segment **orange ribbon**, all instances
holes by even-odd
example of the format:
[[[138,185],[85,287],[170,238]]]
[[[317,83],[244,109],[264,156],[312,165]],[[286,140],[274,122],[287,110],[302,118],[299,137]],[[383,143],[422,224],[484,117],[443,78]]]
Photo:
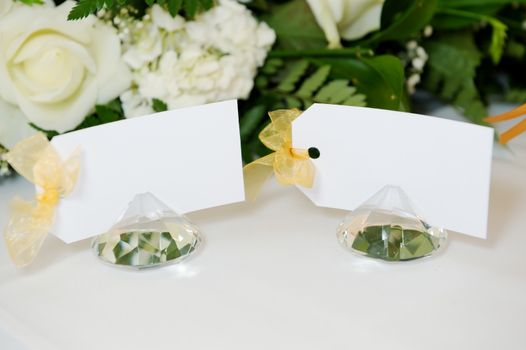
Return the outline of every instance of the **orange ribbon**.
[[[20,267],[30,264],[38,253],[44,240],[52,226],[54,220],[55,208],[61,197],[70,193],[73,189],[77,179],[80,167],[80,161],[79,152],[75,152],[67,161],[63,162],[56,151],[51,145],[43,134],[39,133],[27,139],[23,140],[13,147],[6,156],[7,160],[16,171],[28,180],[38,186],[41,190],[37,195],[35,201],[31,202],[16,198],[12,201],[9,221],[4,234],[7,248],[11,258],[16,265]]]
[[[524,104],[519,107],[515,109],[505,113],[498,115],[490,117],[484,119],[484,121],[491,123],[495,123],[509,120],[517,118],[522,116],[526,114],[526,104]],[[526,118],[511,128],[500,135],[499,140],[500,144],[505,144],[522,133],[526,132]]]
[[[274,152],[251,163],[244,167],[245,189],[245,193],[247,198],[252,200],[256,198],[262,186],[268,177],[273,173],[280,184],[287,185],[300,185],[309,188],[313,186],[315,171],[314,165],[309,157],[308,150],[298,149],[292,147],[292,123],[302,112],[294,108],[288,110],[280,110],[269,112],[271,122],[259,135],[261,142],[268,148],[274,151]]]

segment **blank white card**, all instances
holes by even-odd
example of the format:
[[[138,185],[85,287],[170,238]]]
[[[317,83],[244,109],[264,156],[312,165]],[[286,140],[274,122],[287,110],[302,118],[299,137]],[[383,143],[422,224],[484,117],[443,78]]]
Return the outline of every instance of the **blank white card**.
[[[107,232],[137,193],[150,192],[180,213],[184,213],[245,200],[244,193],[237,101],[228,101],[201,106],[174,110],[143,117],[125,120],[81,130],[56,137],[51,141],[65,160],[78,146],[82,154],[80,177],[73,193],[60,201],[53,233],[65,242],[73,242]]]
[[[299,188],[318,206],[353,210],[387,184],[401,186],[417,207],[428,223],[451,230],[482,238],[486,238],[488,213],[491,162],[493,142],[493,129],[466,123],[413,114],[368,108],[315,104],[293,122],[293,147],[302,148],[317,147],[322,155],[314,161],[316,168],[316,177],[313,189]]]

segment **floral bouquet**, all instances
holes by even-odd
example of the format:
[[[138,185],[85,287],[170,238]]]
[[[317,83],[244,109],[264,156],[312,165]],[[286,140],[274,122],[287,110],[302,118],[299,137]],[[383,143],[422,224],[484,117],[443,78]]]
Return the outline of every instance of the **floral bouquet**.
[[[415,91],[424,91],[454,106],[472,122],[483,124],[487,115],[486,105],[490,97],[519,102],[526,100],[526,81],[520,76],[525,69],[526,41],[526,0],[251,0],[67,0],[0,0],[0,178],[11,171],[1,156],[18,141],[38,131],[44,131],[48,137],[78,129],[166,110],[229,99],[239,99],[241,133],[244,160],[249,161],[268,152],[256,137],[266,124],[268,111],[283,108],[305,109],[315,102],[361,106],[408,111],[413,110],[412,97]]]

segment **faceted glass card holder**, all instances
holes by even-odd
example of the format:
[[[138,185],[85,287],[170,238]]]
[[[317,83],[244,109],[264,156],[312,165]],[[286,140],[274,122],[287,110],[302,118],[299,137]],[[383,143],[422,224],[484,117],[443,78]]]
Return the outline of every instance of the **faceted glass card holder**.
[[[416,259],[431,255],[444,245],[447,237],[446,230],[429,226],[421,217],[417,215],[413,205],[407,195],[400,187],[392,186],[386,186],[347,216],[339,226],[337,234],[340,243],[345,247],[358,254],[387,261],[404,261]]]
[[[183,216],[176,213],[153,195],[149,193],[144,193],[136,196],[114,226],[107,232],[98,236],[93,240],[92,247],[95,254],[106,263],[140,269],[160,266],[181,261],[191,255],[199,245],[201,241],[200,230]]]

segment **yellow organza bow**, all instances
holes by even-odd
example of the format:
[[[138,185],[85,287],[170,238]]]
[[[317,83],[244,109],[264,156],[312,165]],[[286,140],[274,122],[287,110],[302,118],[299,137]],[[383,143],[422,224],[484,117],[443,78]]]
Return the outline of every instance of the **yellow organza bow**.
[[[499,115],[488,117],[483,120],[490,123],[495,123],[509,120],[513,119],[518,118],[526,114],[526,103],[517,108],[508,112]],[[505,132],[500,135],[499,140],[500,144],[505,144],[522,133],[526,132],[526,118]]]
[[[315,171],[314,165],[311,161],[307,150],[292,148],[292,123],[302,112],[296,109],[290,110],[279,110],[268,113],[272,122],[260,133],[259,138],[263,144],[274,152],[249,164],[244,167],[245,187],[245,194],[248,199],[255,199],[266,179],[274,172],[279,183],[286,185],[297,184],[306,187],[312,187],[314,179]]]
[[[16,197],[11,204],[11,211],[8,224],[4,233],[7,248],[13,262],[20,267],[28,265],[33,261],[52,226],[54,220],[55,208],[61,196],[69,194],[72,190],[76,182],[80,167],[80,159],[78,150],[67,161],[63,162],[58,154],[43,134],[40,133],[16,144],[7,155],[7,160],[17,172],[39,187],[40,191],[37,195],[35,202],[28,202]]]

